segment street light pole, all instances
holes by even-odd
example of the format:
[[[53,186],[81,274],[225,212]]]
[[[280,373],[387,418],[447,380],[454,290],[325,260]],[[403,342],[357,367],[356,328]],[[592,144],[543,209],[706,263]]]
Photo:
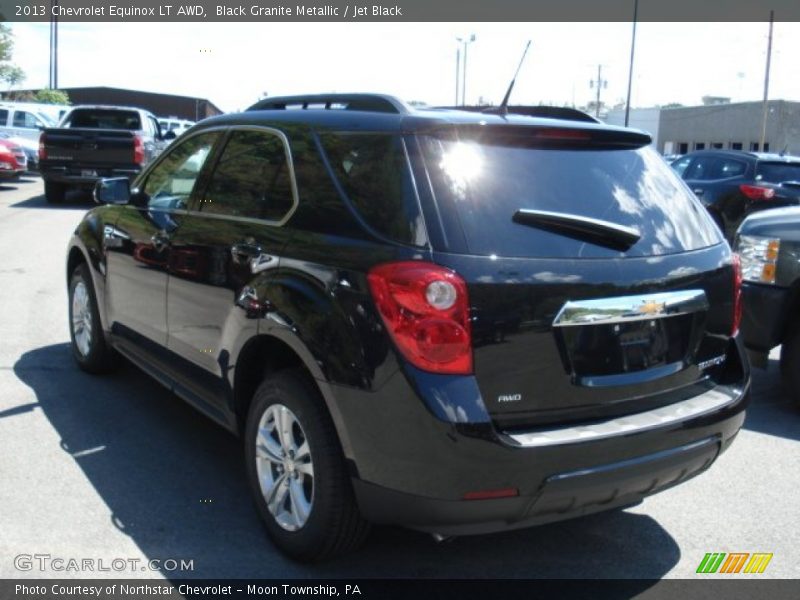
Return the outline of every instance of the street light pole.
[[[461,38],[456,38],[459,43],[457,47],[456,60],[456,66],[455,89],[455,105],[458,106],[459,104],[460,81],[461,71]]]
[[[771,57],[773,33],[774,11],[770,11],[770,18],[768,44],[766,63],[766,67],[764,87],[763,108],[762,129],[760,141],[759,150],[763,152],[766,140],[766,131],[768,112],[768,95]]]
[[[466,105],[466,86],[467,64],[467,51],[468,45],[476,40],[475,34],[471,34],[468,38],[456,38],[463,45],[463,70],[461,80],[461,105]],[[457,103],[458,105],[458,98]]]
[[[634,0],[634,7],[633,22],[632,35],[630,59],[629,74],[627,94],[624,125],[627,127],[629,124],[629,119],[631,98],[632,82],[636,34],[638,11],[638,0]]]

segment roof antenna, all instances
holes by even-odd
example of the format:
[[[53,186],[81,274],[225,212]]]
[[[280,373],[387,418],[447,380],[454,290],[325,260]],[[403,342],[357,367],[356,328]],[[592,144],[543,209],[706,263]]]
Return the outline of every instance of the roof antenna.
[[[528,41],[519,64],[512,80],[500,105],[496,111],[490,111],[503,115],[508,115],[508,102],[516,81],[518,75],[524,61],[529,48],[531,44],[531,40]]]

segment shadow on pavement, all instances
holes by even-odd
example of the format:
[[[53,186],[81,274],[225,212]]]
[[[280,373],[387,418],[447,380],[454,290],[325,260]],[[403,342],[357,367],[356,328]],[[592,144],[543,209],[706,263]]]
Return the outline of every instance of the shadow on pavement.
[[[22,355],[13,368],[17,377],[36,392],[39,407],[60,436],[63,451],[70,453],[113,514],[113,525],[129,536],[149,559],[194,559],[194,572],[165,573],[168,577],[229,578],[383,577],[390,578],[644,578],[636,592],[646,589],[678,563],[681,554],[673,538],[651,517],[619,511],[503,534],[461,538],[438,544],[428,535],[395,528],[376,528],[365,547],[355,554],[319,566],[300,565],[283,558],[268,541],[249,496],[238,440],[198,413],[128,363],[115,373],[101,378],[84,374],[75,367],[67,343],[35,349]]]
[[[94,207],[95,204],[90,193],[80,190],[68,190],[64,203],[55,204],[51,204],[47,202],[43,194],[38,195],[10,205],[11,208],[37,208],[53,210],[63,209],[72,210],[87,210]]]
[[[800,402],[791,400],[782,388],[779,361],[771,358],[766,370],[752,368],[752,393],[754,398],[749,407],[744,425],[746,429],[793,440],[800,440]]]

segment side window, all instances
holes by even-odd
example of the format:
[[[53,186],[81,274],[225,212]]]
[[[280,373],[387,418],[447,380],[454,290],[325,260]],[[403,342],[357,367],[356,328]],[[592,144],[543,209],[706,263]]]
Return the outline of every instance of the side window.
[[[687,156],[674,161],[671,165],[678,175],[683,176],[692,159],[691,157]]]
[[[33,114],[27,112],[18,110],[14,112],[13,121],[13,126],[23,128],[35,128],[39,125],[38,121]]]
[[[159,128],[158,123],[152,116],[148,116],[147,120],[148,122],[151,135],[157,137],[159,133]]]
[[[321,136],[323,147],[328,156],[333,172],[351,203],[364,220],[379,233],[393,240],[408,244],[421,245],[425,244],[425,233],[413,184],[401,138],[395,135],[379,134],[327,134]]]
[[[8,119],[9,111],[5,109],[0,109],[0,127],[4,127],[7,125]]]
[[[697,158],[687,170],[684,179],[689,180],[710,180],[715,178],[712,175],[715,167],[714,166],[717,161],[717,158],[705,156],[703,157]]]
[[[720,171],[718,174],[718,178],[730,178],[744,175],[746,169],[746,165],[744,162],[732,159],[722,159],[719,164]]]
[[[148,208],[186,208],[193,189],[200,173],[219,135],[216,131],[195,136],[169,149],[163,158],[149,175],[144,185],[143,191],[149,197]]]
[[[228,140],[212,175],[201,204],[201,211],[217,214],[279,221],[285,217],[294,205],[294,193],[292,185],[292,174],[282,139],[271,132],[250,130],[234,130]]]

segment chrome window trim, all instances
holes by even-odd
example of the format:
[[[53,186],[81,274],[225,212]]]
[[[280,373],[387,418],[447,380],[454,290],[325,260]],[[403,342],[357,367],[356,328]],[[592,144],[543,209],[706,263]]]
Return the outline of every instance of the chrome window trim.
[[[215,132],[221,133],[223,137],[215,143],[224,143],[220,154],[220,158],[232,134],[237,131],[255,131],[268,133],[276,136],[281,140],[288,167],[293,204],[285,215],[279,220],[260,219],[253,217],[245,217],[204,212],[196,208],[180,209],[146,208],[146,210],[153,212],[167,212],[195,216],[204,216],[209,218],[224,219],[282,227],[293,215],[299,206],[299,196],[290,144],[287,136],[281,131],[273,127],[254,125],[223,125],[206,128],[193,132],[181,140],[182,145],[198,135]],[[169,153],[165,151],[160,154],[158,158],[146,172],[142,174],[141,185],[138,180],[136,190],[141,189],[150,175],[165,158]],[[217,165],[210,173],[212,178]],[[177,146],[169,152],[180,147]]]
[[[569,301],[565,303],[553,321],[553,327],[589,326],[609,324],[615,324],[677,316],[709,310],[709,304],[705,292],[699,289],[677,291],[574,301]],[[594,316],[591,312],[587,315],[586,311],[594,311]]]

